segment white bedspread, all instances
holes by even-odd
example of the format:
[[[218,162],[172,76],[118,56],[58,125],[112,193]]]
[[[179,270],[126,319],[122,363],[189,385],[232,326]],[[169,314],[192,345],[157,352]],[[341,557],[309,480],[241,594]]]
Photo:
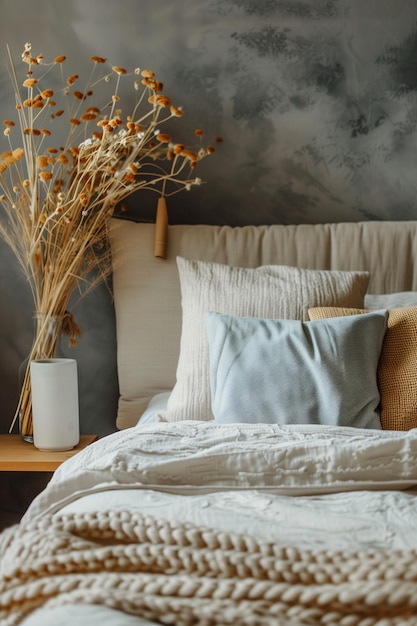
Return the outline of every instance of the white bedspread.
[[[279,541],[342,547],[357,545],[402,547],[417,546],[417,499],[412,495],[417,483],[417,430],[405,433],[316,426],[279,427],[272,425],[219,425],[214,422],[181,422],[148,424],[125,430],[98,441],[59,467],[45,491],[34,501],[23,520],[30,519],[45,512],[99,510],[106,507],[144,510],[164,517],[253,533]]]
[[[147,423],[103,438],[63,464],[55,473],[46,490],[35,499],[23,519],[23,525],[39,516],[57,512],[80,513],[118,509],[144,513],[165,520],[187,522],[229,532],[241,532],[265,540],[307,549],[352,550],[371,548],[387,550],[417,549],[417,430],[403,433],[320,426],[230,425],[190,421],[174,423]],[[41,609],[25,620],[25,626],[36,626],[59,622],[62,626],[79,621],[83,607],[72,607],[70,611]],[[144,624],[148,622],[101,607],[85,607],[89,626]]]

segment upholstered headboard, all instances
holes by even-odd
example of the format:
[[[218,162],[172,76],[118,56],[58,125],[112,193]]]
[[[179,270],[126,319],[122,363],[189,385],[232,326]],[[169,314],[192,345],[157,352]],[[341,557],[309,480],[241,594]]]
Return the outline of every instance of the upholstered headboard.
[[[335,224],[253,226],[236,227],[199,225],[177,225],[168,227],[167,260],[154,257],[154,225],[112,220],[111,239],[114,262],[114,289],[118,351],[118,364],[120,399],[117,426],[123,428],[135,424],[152,396],[162,391],[170,390],[174,385],[181,335],[181,299],[176,257],[218,262],[233,266],[250,267],[272,264],[287,265],[310,269],[351,270],[367,270],[370,274],[368,293],[378,294],[405,291],[417,291],[417,221],[341,223]]]

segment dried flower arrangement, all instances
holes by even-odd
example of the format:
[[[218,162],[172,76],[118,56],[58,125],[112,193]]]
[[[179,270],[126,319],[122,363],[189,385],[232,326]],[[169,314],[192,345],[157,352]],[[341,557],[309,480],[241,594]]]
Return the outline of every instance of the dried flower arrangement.
[[[197,162],[215,151],[213,145],[190,150],[184,143],[174,143],[169,135],[159,129],[166,121],[182,116],[182,111],[162,92],[163,85],[150,70],[128,72],[122,67],[109,65],[104,57],[93,56],[90,76],[83,87],[79,88],[80,78],[75,74],[64,76],[65,56],[59,56],[47,64],[42,55],[34,56],[28,42],[21,57],[25,68],[24,80],[20,79],[11,55],[8,51],[11,76],[16,104],[14,117],[4,121],[7,150],[0,154],[0,234],[13,251],[31,287],[37,324],[33,346],[28,360],[53,356],[61,333],[68,334],[70,345],[75,343],[80,330],[68,309],[69,298],[77,286],[93,286],[111,271],[111,260],[108,243],[108,221],[116,206],[128,196],[140,189],[153,189],[163,198],[201,183],[193,174]],[[29,436],[32,430],[30,376],[27,368],[16,412],[10,431],[19,417],[21,433]],[[135,96],[128,114],[120,106],[121,83],[130,79]],[[47,78],[52,79],[51,72],[58,73],[59,89],[42,86]],[[96,101],[96,92],[106,92],[109,86],[110,92],[101,104]],[[66,138],[59,148],[53,144],[53,133]],[[58,320],[57,330],[50,334],[53,320]],[[201,139],[202,131],[196,129],[195,134]]]

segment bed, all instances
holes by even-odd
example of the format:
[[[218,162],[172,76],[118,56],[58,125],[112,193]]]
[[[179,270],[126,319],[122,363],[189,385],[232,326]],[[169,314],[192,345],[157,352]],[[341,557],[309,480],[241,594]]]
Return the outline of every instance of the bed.
[[[116,433],[101,439],[59,467],[44,491],[35,498],[19,525],[0,535],[0,623],[5,626],[87,625],[92,626],[206,625],[365,626],[415,625],[417,621],[417,394],[415,379],[417,336],[417,222],[378,222],[285,226],[168,226],[168,258],[154,258],[152,225],[113,220],[111,232],[120,396]]]

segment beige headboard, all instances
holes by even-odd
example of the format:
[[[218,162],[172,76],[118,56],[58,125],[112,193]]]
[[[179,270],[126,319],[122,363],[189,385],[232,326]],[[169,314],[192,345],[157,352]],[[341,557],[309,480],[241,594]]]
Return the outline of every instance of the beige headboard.
[[[239,227],[196,225],[168,226],[167,260],[154,258],[154,225],[112,220],[111,239],[114,262],[114,287],[118,351],[118,370],[121,396],[117,424],[120,429],[136,423],[151,397],[156,393],[170,389],[174,386],[181,330],[181,306],[179,281],[176,263],[176,256],[248,267],[269,264],[289,265],[313,269],[366,270],[370,272],[369,293],[388,293],[402,291],[417,291],[417,221],[340,223],[336,224],[254,226]]]

